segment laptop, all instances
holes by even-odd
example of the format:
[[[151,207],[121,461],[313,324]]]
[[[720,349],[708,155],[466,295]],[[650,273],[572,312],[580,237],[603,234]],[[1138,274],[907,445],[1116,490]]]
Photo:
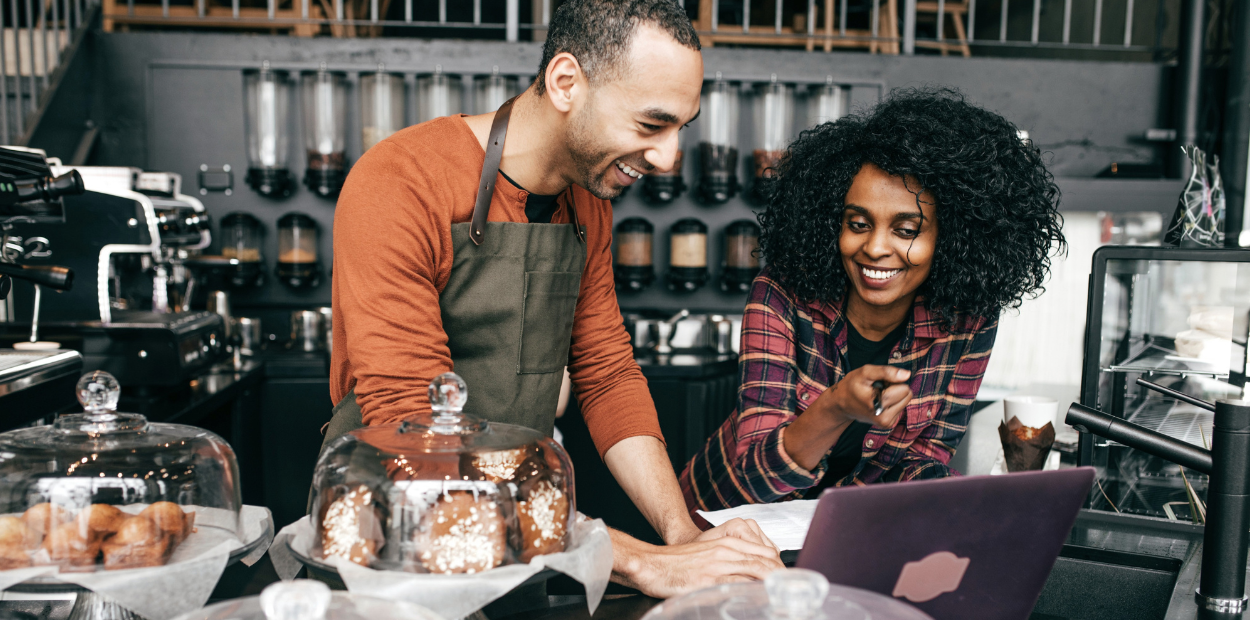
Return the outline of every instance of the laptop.
[[[1094,481],[1093,467],[1068,469],[829,489],[821,495],[796,566],[821,572],[832,583],[861,588],[904,600],[938,620],[976,618],[982,620],[1027,620]]]

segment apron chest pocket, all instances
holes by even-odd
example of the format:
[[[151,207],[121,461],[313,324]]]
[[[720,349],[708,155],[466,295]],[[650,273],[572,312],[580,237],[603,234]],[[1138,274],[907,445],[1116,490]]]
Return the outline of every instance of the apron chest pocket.
[[[524,305],[519,348],[518,374],[542,374],[562,372],[568,361],[574,315],[580,286],[581,272],[546,272],[532,271],[525,273]]]

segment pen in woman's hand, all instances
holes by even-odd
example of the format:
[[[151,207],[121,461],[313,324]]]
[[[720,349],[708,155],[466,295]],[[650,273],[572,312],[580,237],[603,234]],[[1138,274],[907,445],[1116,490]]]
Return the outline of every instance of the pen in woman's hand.
[[[881,399],[882,392],[886,386],[885,380],[877,380],[872,383],[872,387],[874,391],[873,401],[874,413],[875,416],[880,416],[884,410]]]

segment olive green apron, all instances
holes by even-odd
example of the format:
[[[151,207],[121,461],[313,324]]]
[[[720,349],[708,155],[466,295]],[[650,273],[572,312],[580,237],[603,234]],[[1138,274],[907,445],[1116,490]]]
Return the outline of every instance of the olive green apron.
[[[472,223],[452,224],[453,260],[449,279],[439,298],[443,328],[447,335],[454,371],[466,381],[469,397],[465,411],[490,421],[520,425],[551,435],[565,366],[568,362],[574,314],[587,254],[583,229],[579,226],[574,205],[569,202],[572,225],[486,222],[502,153],[512,104],[511,99],[498,110],[491,128]],[[322,447],[349,432],[363,427],[362,414],[353,389],[335,406]]]

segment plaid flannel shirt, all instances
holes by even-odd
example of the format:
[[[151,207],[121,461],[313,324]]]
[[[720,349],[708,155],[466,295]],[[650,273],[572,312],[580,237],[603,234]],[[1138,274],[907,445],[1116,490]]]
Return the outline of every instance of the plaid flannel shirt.
[[[736,410],[685,467],[680,480],[688,509],[718,510],[748,503],[761,503],[797,499],[821,480],[827,469],[825,458],[810,472],[793,461],[783,446],[785,429],[828,387],[836,384],[847,373],[847,319],[843,313],[844,301],[807,303],[798,300],[765,270],[753,283],[744,314],[739,362],[741,379]],[[911,370],[910,386],[914,396],[894,428],[871,428],[863,440],[862,457],[851,473],[836,482],[835,486],[936,478],[959,474],[947,465],[967,427],[971,408],[990,357],[998,319],[959,314],[950,333],[943,331],[917,295],[906,332],[891,354],[889,364]]]

